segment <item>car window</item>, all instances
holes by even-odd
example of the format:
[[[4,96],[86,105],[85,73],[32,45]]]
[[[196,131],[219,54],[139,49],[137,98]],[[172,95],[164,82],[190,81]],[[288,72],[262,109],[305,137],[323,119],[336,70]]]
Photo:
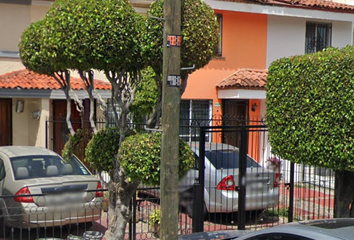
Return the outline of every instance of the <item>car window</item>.
[[[213,165],[216,169],[232,169],[239,168],[239,153],[238,151],[230,150],[207,150],[206,152],[205,150],[205,155]],[[247,163],[246,167],[248,168],[255,167],[260,167],[260,165],[254,160],[248,156],[247,157]]]
[[[16,180],[21,179],[25,179],[47,177],[51,177],[67,175],[89,175],[90,173],[80,161],[74,156],[70,160],[65,161],[61,158],[57,156],[23,156],[21,157],[16,157],[10,158],[11,163],[13,172]]]
[[[252,240],[313,240],[311,239],[306,237],[300,236],[289,234],[265,234],[267,235],[260,236],[253,238],[249,239]]]

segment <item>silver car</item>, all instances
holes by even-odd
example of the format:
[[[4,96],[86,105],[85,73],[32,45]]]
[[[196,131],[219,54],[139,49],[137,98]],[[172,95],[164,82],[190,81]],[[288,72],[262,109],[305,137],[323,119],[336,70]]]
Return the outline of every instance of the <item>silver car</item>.
[[[256,231],[242,230],[235,230],[221,231],[197,233],[181,236],[177,239],[182,240],[197,240],[201,239],[208,240],[218,240],[216,239],[231,240],[235,239],[238,240],[352,240],[354,231],[354,219],[350,218],[344,218],[338,219],[331,219],[313,220],[291,223]]]
[[[238,199],[239,173],[239,149],[230,145],[219,143],[205,143],[205,163],[204,212],[215,213],[229,213],[238,211]],[[247,154],[246,176],[245,180],[246,190],[245,211],[256,210],[262,210],[277,205],[279,201],[279,182],[280,174],[263,167]],[[180,182],[180,188],[185,191],[196,182],[194,181],[198,176],[199,168],[198,163],[194,169],[189,170],[187,174]],[[198,143],[190,143],[191,148],[195,154],[198,159],[199,149]],[[187,211],[191,216],[192,212],[191,207],[192,202],[188,205],[187,203]]]
[[[59,226],[77,223],[91,222],[100,218],[103,199],[103,194],[99,180],[91,174],[85,166],[74,156],[69,161],[64,161],[59,155],[52,151],[41,147],[19,146],[6,146],[0,148],[0,218],[0,230],[1,236],[8,234],[10,226],[15,228]]]
[[[219,143],[205,143],[205,163],[204,202],[204,218],[208,213],[230,213],[238,211],[238,202],[239,158],[239,149],[231,145]],[[279,188],[280,174],[262,167],[257,161],[247,155],[246,176],[245,180],[246,188],[245,211],[258,210],[260,211],[275,206],[279,203]],[[195,154],[196,162],[195,167],[187,172],[187,174],[179,181],[179,189],[181,201],[181,205],[185,208],[188,214],[193,218],[193,188],[199,173],[199,144],[195,142],[188,143]],[[143,185],[138,192],[142,195],[149,195],[158,198],[160,197],[160,191],[156,188],[146,188]]]

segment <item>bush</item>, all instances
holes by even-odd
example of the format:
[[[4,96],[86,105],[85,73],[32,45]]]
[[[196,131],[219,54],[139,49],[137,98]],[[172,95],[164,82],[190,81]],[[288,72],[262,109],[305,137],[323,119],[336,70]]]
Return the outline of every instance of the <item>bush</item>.
[[[152,186],[158,185],[160,182],[160,172],[161,138],[161,133],[145,133],[143,134],[137,134],[126,138],[121,145],[119,152],[119,156],[118,160],[121,166],[130,178]],[[194,154],[186,143],[182,139],[179,142],[179,177],[183,177],[194,164]]]
[[[119,139],[120,137],[118,128],[108,128],[99,131],[96,135],[94,135],[88,144],[85,151],[86,160],[89,162],[91,167],[99,171],[108,171],[114,168],[114,164],[115,156],[117,155],[119,146]]]
[[[349,46],[342,49],[330,48],[318,53],[280,59],[272,63],[269,69],[268,79],[266,87],[266,103],[267,107],[266,116],[270,141],[273,153],[293,162],[307,164],[340,170],[354,171],[354,133],[353,129],[354,123],[354,46]]]

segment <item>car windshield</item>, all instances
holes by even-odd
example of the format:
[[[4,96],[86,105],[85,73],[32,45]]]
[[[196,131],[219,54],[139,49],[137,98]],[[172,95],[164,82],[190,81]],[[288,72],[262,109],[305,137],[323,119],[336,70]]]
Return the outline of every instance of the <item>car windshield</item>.
[[[205,155],[214,166],[217,169],[235,169],[239,168],[239,153],[238,151],[230,150],[207,150],[206,152],[205,150]],[[254,160],[248,156],[247,157],[247,163],[246,167],[248,168],[255,167],[260,167],[260,165]]]
[[[66,161],[61,158],[57,156],[47,155],[41,155],[39,156],[26,156],[16,157],[10,158],[11,163],[14,174],[16,180],[23,179],[37,178],[44,177],[53,177],[67,175],[90,175],[89,171],[86,168],[74,155],[68,160]]]

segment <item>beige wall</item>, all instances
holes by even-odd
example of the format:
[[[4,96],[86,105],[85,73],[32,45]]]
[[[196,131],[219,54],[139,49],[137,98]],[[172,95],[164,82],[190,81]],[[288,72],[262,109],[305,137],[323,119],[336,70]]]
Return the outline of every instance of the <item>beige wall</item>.
[[[19,145],[40,146],[45,147],[46,136],[45,135],[45,128],[46,120],[49,116],[50,108],[50,99],[24,99],[14,98],[13,101],[13,145]],[[16,111],[16,104],[18,100],[24,100],[24,111],[20,113]],[[41,114],[40,119],[34,119],[32,116],[32,112],[36,111],[40,110]]]
[[[8,58],[0,58],[0,75],[2,75],[9,72],[20,70],[25,68],[22,63],[20,59]]]
[[[5,51],[18,51],[18,45],[22,32],[29,26],[31,22],[37,21],[43,18],[50,7],[44,6],[32,6],[28,5],[6,4],[0,3],[0,19],[1,17],[0,26],[0,31],[1,35],[0,42],[0,50]]]
[[[18,44],[21,34],[26,27],[30,24],[31,18],[30,6],[26,5],[8,4],[0,4],[0,17],[1,15],[0,28],[1,35],[0,42],[0,50],[11,51],[17,51],[18,47]]]

